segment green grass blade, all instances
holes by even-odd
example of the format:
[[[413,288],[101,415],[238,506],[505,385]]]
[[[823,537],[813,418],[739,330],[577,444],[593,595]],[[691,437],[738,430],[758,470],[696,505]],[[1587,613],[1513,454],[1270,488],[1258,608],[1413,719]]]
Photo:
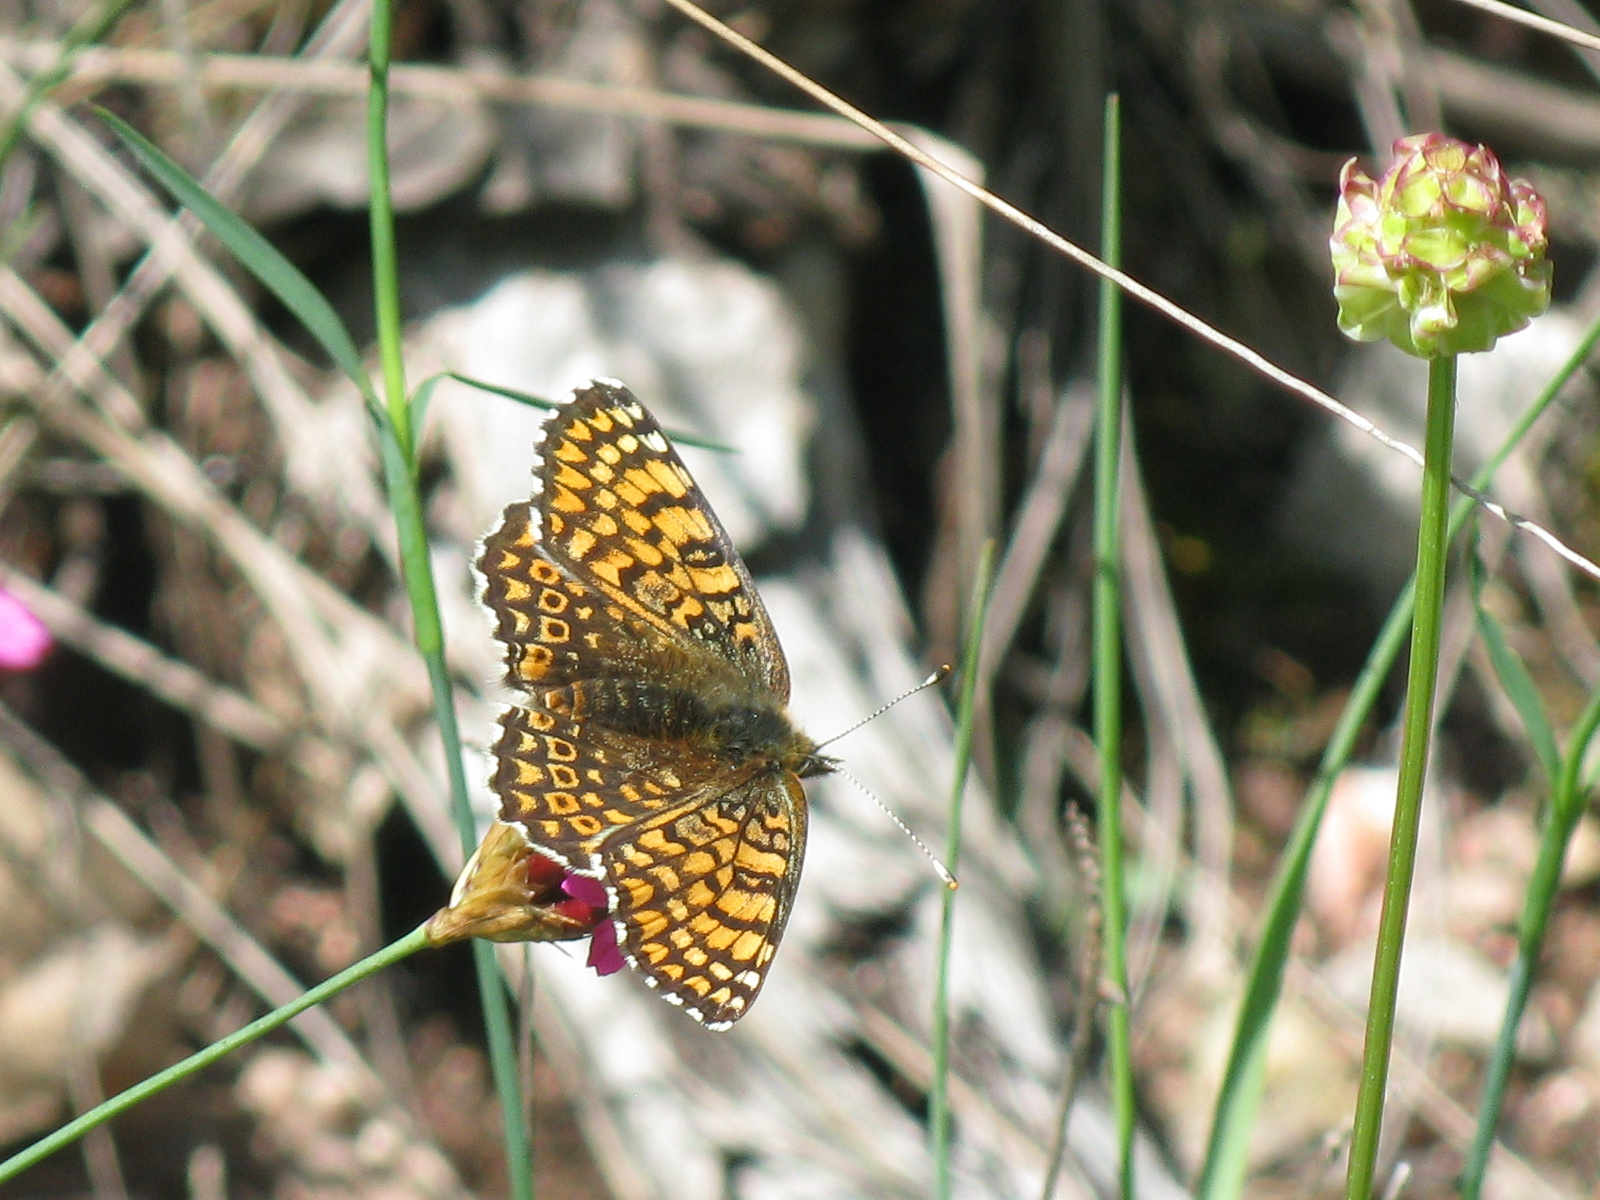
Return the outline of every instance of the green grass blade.
[[[971,601],[959,683],[954,761],[949,810],[945,865],[953,877],[959,869],[963,805],[973,746],[979,657],[991,593],[994,547],[991,540],[981,550]],[[953,1191],[950,1167],[951,1121],[949,1102],[949,983],[956,891],[953,885],[944,892],[936,966],[932,1053],[933,1069],[929,1099],[929,1134],[939,1200],[950,1200]]]
[[[524,405],[548,410],[559,407],[561,403],[504,386],[493,384],[452,371],[441,375],[461,383],[514,401]],[[672,442],[716,452],[733,454],[738,453],[737,449],[724,443],[671,429],[666,427],[664,431]]]
[[[1538,856],[1530,879],[1519,924],[1518,953],[1511,972],[1508,1001],[1497,1040],[1488,1065],[1475,1136],[1464,1167],[1461,1182],[1461,1200],[1479,1200],[1516,1048],[1516,1035],[1526,1007],[1550,916],[1559,892],[1561,871],[1568,845],[1586,803],[1582,765],[1600,723],[1600,692],[1595,692],[1579,719],[1560,771],[1554,776],[1552,797],[1546,813]]]
[[[1472,591],[1477,627],[1496,675],[1517,711],[1547,780],[1554,782],[1561,775],[1561,763],[1554,730],[1536,686],[1522,659],[1512,648],[1499,621],[1482,603],[1482,590],[1485,580],[1482,560],[1474,553],[1470,564]]]
[[[195,179],[144,136],[116,116],[102,109],[98,114],[158,182],[183,206],[191,210],[232,254],[291,311],[334,362],[369,398],[372,393],[362,358],[339,316],[308,279],[259,233],[209,194]]]
[[[0,1185],[128,1109],[287,1023],[299,1014],[427,945],[424,928],[420,928],[364,959],[291,1001],[205,1048],[94,1107],[71,1122],[0,1164]]]

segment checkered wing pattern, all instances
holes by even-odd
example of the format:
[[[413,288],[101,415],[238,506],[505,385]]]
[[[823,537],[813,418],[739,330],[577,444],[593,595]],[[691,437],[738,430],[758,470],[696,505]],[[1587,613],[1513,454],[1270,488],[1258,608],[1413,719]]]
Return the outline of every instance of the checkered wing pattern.
[[[608,884],[620,948],[648,983],[712,1030],[725,1028],[745,1013],[760,989],[789,914],[806,842],[806,806],[801,784],[794,775],[769,772],[730,779],[724,763],[680,746],[559,719],[546,712],[513,708],[503,715],[494,786],[504,800],[503,819],[519,821],[538,845],[573,869],[596,869]]]
[[[479,566],[507,657],[508,681],[528,697],[502,717],[494,781],[505,820],[520,822],[535,844],[573,869],[596,874],[607,883],[620,948],[649,984],[711,1028],[724,1028],[746,1012],[762,983],[787,918],[803,858],[807,808],[790,747],[796,737],[785,717],[771,745],[721,742],[711,714],[730,709],[781,714],[789,693],[788,665],[746,568],[675,452],[649,413],[622,386],[597,381],[552,415],[541,440],[535,497],[507,508],[502,525],[486,539]]]
[[[479,567],[487,582],[485,599],[496,615],[513,685],[550,685],[616,670],[629,674],[713,658],[731,666],[739,678],[786,705],[790,686],[787,666],[773,627],[745,566],[692,478],[652,416],[622,386],[596,381],[554,413],[545,428],[536,475],[541,486],[533,500],[508,507],[501,527],[488,537]]]

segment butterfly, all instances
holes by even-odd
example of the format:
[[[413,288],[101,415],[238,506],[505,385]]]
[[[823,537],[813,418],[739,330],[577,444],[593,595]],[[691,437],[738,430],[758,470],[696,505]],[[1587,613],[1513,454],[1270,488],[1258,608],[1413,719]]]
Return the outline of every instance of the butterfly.
[[[486,538],[478,564],[517,703],[502,715],[491,784],[501,801],[495,857],[519,843],[571,873],[564,890],[536,889],[483,935],[514,941],[568,938],[595,931],[590,960],[612,932],[622,956],[651,986],[710,1029],[725,1029],[747,1012],[761,988],[792,907],[806,845],[807,807],[801,779],[826,773],[835,765],[789,718],[790,670],[746,566],[658,423],[626,387],[597,379],[551,413],[537,447],[534,495],[507,508],[499,527]],[[604,887],[605,909],[586,902],[576,881],[593,879]],[[452,904],[473,892],[468,867]]]

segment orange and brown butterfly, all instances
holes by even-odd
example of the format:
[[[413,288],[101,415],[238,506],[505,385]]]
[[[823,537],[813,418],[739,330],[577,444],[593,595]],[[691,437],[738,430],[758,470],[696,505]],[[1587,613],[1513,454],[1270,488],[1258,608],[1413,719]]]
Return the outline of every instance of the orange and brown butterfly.
[[[460,880],[450,906],[429,922],[436,941],[476,935],[505,940],[564,940],[592,934],[590,964],[604,969],[610,940],[649,985],[711,1029],[725,1029],[749,1010],[764,980],[791,909],[805,849],[807,812],[801,778],[829,772],[833,764],[792,722],[786,710],[791,684],[785,656],[745,565],[657,422],[624,386],[600,379],[551,413],[538,445],[533,498],[509,506],[478,562],[518,703],[503,714],[492,785],[502,801],[501,815]]]

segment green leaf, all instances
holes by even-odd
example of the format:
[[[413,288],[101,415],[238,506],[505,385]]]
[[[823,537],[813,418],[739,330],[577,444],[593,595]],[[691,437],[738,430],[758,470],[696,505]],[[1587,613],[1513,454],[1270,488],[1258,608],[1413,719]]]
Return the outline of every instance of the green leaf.
[[[308,279],[260,234],[208,193],[198,182],[155,145],[110,112],[100,109],[98,113],[156,180],[184,206],[191,210],[239,261],[290,310],[352,381],[370,398],[371,386],[362,358],[341,319]]]
[[[1536,686],[1522,659],[1511,647],[1500,622],[1482,603],[1482,589],[1486,580],[1483,564],[1479,556],[1474,552],[1470,559],[1472,592],[1478,629],[1496,675],[1517,710],[1546,778],[1553,781],[1559,777],[1561,762],[1553,729]]]

